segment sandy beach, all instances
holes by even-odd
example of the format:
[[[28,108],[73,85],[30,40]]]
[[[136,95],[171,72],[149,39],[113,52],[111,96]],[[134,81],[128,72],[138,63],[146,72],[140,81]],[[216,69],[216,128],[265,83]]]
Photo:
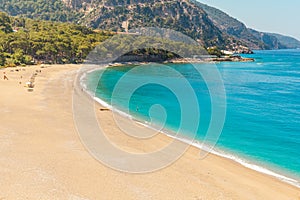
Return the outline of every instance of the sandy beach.
[[[141,174],[132,174],[120,172],[105,166],[92,157],[82,143],[76,130],[73,118],[72,105],[72,95],[74,87],[74,80],[80,65],[53,65],[46,68],[35,66],[20,68],[14,68],[0,69],[0,89],[1,93],[0,104],[0,199],[33,199],[50,200],[59,199],[82,200],[107,199],[191,199],[195,200],[234,199],[238,200],[243,199],[262,199],[295,200],[300,199],[300,189],[272,177],[247,168],[231,160],[211,154],[201,161],[199,157],[199,149],[192,147],[178,160],[173,164],[156,172]],[[137,140],[122,133],[115,123],[111,111],[101,110],[101,106],[97,105],[95,111],[102,127],[110,140],[120,147],[133,152],[146,152],[155,150],[169,143],[172,139],[162,134],[157,135],[149,140]],[[24,85],[36,70],[41,70],[36,76],[34,89],[30,92]],[[3,72],[5,72],[9,80],[3,80]]]

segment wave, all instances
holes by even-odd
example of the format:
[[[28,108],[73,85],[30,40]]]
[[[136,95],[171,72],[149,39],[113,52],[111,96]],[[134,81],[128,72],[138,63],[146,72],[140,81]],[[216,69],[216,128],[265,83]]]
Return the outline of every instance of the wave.
[[[225,152],[219,149],[214,148],[213,150],[209,145],[204,145],[201,141],[197,140],[193,140],[186,138],[176,136],[173,131],[165,129],[163,130],[156,129],[155,126],[147,121],[142,121],[129,114],[122,111],[110,105],[110,104],[98,97],[96,97],[88,90],[86,82],[87,80],[87,74],[91,73],[95,71],[102,70],[100,69],[93,69],[82,74],[80,78],[80,82],[81,86],[86,93],[96,102],[105,107],[117,113],[122,116],[134,121],[139,124],[143,126],[159,132],[164,134],[172,139],[176,139],[180,141],[188,144],[199,149],[213,154],[233,161],[240,164],[245,167],[253,170],[276,178],[279,180],[294,186],[300,189],[300,182],[294,179],[278,173],[266,168],[253,163],[238,156],[231,154]]]
[[[290,184],[297,187],[298,188],[300,188],[300,182],[296,180],[283,175],[275,172],[271,170],[266,168],[252,163],[237,156],[223,152],[219,150],[214,150],[210,153],[212,153],[221,157],[223,157],[234,161],[240,164],[245,167],[259,172],[265,174],[269,175],[278,179],[282,181]],[[199,148],[201,148],[200,145]]]

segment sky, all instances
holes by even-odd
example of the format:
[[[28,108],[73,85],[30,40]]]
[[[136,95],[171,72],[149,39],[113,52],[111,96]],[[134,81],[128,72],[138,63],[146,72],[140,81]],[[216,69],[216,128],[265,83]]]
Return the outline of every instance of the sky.
[[[300,40],[300,0],[236,0],[197,0],[206,4],[217,8],[225,12],[231,16],[243,22],[247,27],[256,29],[256,30],[260,31],[278,33],[294,37]]]

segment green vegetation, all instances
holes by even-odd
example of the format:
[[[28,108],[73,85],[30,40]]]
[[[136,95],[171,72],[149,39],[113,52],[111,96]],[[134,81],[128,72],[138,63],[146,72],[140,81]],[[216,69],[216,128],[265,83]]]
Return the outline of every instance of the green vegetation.
[[[130,57],[130,61],[139,58],[145,61],[152,59],[159,61],[175,58],[182,56],[201,55],[206,54],[206,51],[198,45],[180,42],[158,37],[149,37],[137,35],[117,35],[107,43],[103,41],[112,36],[111,32],[93,31],[92,29],[69,23],[64,23],[43,21],[13,17],[8,17],[5,13],[0,13],[0,66],[12,67],[19,65],[27,65],[41,63],[58,64],[71,63],[81,63],[94,48],[99,45],[96,51],[98,58],[104,60],[110,57],[123,55]],[[175,50],[177,54],[171,52]]]
[[[21,1],[17,0],[0,0],[0,10],[6,12],[10,15],[35,19],[78,23],[92,28],[117,32],[140,27],[154,27],[167,28],[178,31],[189,36],[195,40],[199,41],[200,44],[206,47],[217,46],[224,49],[228,44],[233,42],[230,38],[219,30],[208,17],[206,13],[200,8],[187,1],[132,0],[100,0],[98,1],[84,0],[25,0]],[[127,22],[127,27],[124,27],[124,22]]]
[[[107,7],[100,4],[99,6],[92,5],[90,6],[96,8],[90,13],[86,14],[83,20],[86,24],[88,24],[94,28],[99,28],[99,29],[123,32],[128,28],[129,30],[141,27],[157,27],[170,29],[181,32],[198,41],[203,46],[208,47],[212,46],[225,47],[228,40],[228,36],[223,34],[213,23],[202,9],[194,5],[187,1],[161,1],[155,0],[137,4],[132,3],[126,4],[125,1],[120,1],[106,0],[104,5],[114,5],[114,7]],[[126,21],[127,27],[123,26]]]
[[[9,17],[4,13],[1,13],[0,11],[0,31],[4,32],[5,33],[9,33],[13,31],[11,26],[11,22]]]
[[[208,48],[208,50],[207,50],[209,55],[214,55],[220,58],[221,56],[225,56],[224,55],[217,47],[210,47],[212,48]]]
[[[82,14],[73,10],[65,5],[61,0],[0,0],[0,11],[6,12],[11,16],[16,16],[34,19],[43,20],[57,21],[64,22],[76,22],[81,18]]]
[[[63,23],[42,21],[20,18],[10,18],[6,15],[0,12],[0,66],[12,66],[39,63],[80,63],[96,45],[108,38],[112,34],[103,32],[95,32],[88,28],[81,26],[68,23]]]
[[[241,22],[218,9],[203,4],[196,0],[20,0],[0,0],[0,10],[5,12],[12,16],[16,16],[24,18],[29,18],[37,20],[46,20],[60,22],[70,22],[98,29],[119,32],[123,32],[132,29],[142,27],[156,27],[172,29],[187,35],[197,41],[204,47],[211,47],[216,46],[220,49],[228,50],[238,52],[246,48],[251,49],[269,49],[296,48],[300,48],[300,42],[293,38],[283,36],[276,34],[264,33],[249,29]]]
[[[90,55],[91,61],[102,61],[108,59],[112,61],[117,58],[116,62],[133,61],[156,61],[154,62],[164,61],[175,58],[189,58],[195,55],[206,55],[207,51],[199,45],[193,44],[189,44],[185,42],[176,41],[160,37],[155,37],[136,35],[115,35],[112,39],[105,41],[98,46]]]

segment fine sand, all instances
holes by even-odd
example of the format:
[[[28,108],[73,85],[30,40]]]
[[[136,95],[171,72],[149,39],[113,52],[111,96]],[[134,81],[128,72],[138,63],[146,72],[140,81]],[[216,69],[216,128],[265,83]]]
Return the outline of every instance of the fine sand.
[[[82,143],[77,132],[74,124],[72,108],[72,95],[76,73],[80,65],[57,65],[41,69],[39,66],[20,68],[0,69],[0,88],[1,94],[0,105],[0,199],[47,199],[51,200],[58,199],[90,200],[99,199],[192,199],[196,200],[215,199],[257,199],[300,200],[300,189],[285,183],[273,177],[256,172],[230,160],[210,154],[204,159],[199,159],[199,149],[192,147],[178,160],[171,165],[156,172],[141,174],[131,174],[113,170],[103,165],[91,156]],[[168,144],[172,139],[161,134],[155,136],[148,140],[137,140],[122,133],[114,122],[111,111],[104,109],[100,106],[96,106],[95,110],[99,121],[108,138],[121,148],[135,152],[149,152]],[[43,70],[35,76],[33,92],[24,86],[36,70]],[[5,72],[9,80],[3,80],[3,72]]]

